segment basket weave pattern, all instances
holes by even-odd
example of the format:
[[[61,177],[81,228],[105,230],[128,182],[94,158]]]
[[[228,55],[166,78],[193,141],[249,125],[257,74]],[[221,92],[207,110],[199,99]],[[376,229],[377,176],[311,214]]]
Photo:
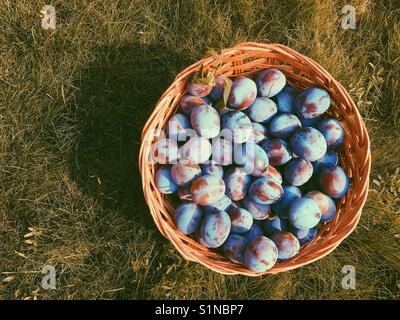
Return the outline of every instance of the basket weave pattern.
[[[169,202],[168,197],[158,191],[155,184],[156,165],[152,165],[148,160],[151,144],[158,139],[154,134],[154,130],[161,130],[165,128],[170,117],[177,112],[181,98],[186,92],[186,84],[195,71],[203,64],[205,69],[214,68],[220,63],[217,73],[232,77],[240,75],[252,76],[265,68],[276,68],[282,70],[285,74],[289,84],[300,90],[315,85],[325,88],[330,93],[332,104],[327,113],[341,122],[345,129],[345,141],[339,153],[339,163],[349,177],[351,182],[350,191],[336,204],[338,213],[332,222],[326,223],[311,242],[301,248],[299,254],[289,260],[277,263],[274,267],[262,274],[273,274],[294,269],[320,259],[335,249],[355,228],[360,218],[362,208],[366,200],[368,191],[371,162],[370,143],[366,127],[351,97],[341,84],[334,79],[328,72],[313,60],[283,45],[277,44],[263,44],[246,42],[229,49],[223,50],[220,56],[221,61],[216,61],[212,55],[207,56],[182,71],[161,97],[143,129],[139,160],[139,168],[141,173],[144,195],[152,216],[158,228],[163,235],[168,238],[184,258],[200,263],[210,269],[223,274],[241,274],[251,276],[257,276],[262,275],[252,271],[243,266],[232,263],[222,255],[206,248],[190,237],[182,234],[176,229],[173,219],[173,204]]]

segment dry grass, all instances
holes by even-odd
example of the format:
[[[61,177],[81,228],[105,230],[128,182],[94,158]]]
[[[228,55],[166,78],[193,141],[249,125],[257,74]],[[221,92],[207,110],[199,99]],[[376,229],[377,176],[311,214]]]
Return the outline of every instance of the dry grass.
[[[259,1],[146,1],[138,0],[52,1],[60,20],[56,31],[43,31],[40,26],[42,1],[5,1],[0,9],[0,297],[7,299],[80,299],[193,298],[294,299],[336,299],[399,298],[400,204],[400,133],[400,5],[399,1]],[[225,277],[183,260],[168,242],[156,230],[142,196],[137,161],[141,129],[158,98],[179,71],[202,56],[207,49],[229,47],[241,41],[280,42],[304,53],[318,61],[349,89],[367,122],[372,140],[373,164],[371,191],[359,227],[331,255],[315,263],[289,273],[259,278]],[[357,13],[357,29],[345,31],[340,28],[341,7],[345,4],[355,5]],[[40,269],[47,264],[56,265],[58,290],[42,290]],[[355,265],[357,272],[357,290],[343,290],[341,267],[347,264]]]

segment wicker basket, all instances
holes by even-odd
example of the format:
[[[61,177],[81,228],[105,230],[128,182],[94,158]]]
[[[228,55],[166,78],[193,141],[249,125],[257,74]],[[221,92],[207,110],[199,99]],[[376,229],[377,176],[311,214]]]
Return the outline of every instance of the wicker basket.
[[[301,248],[299,254],[289,260],[277,263],[274,267],[263,274],[272,274],[290,270],[308,264],[321,258],[333,251],[355,228],[360,218],[362,208],[367,198],[371,160],[369,137],[364,123],[351,97],[341,84],[334,79],[328,72],[313,60],[283,45],[277,44],[263,44],[247,42],[222,51],[220,57],[223,63],[218,69],[217,74],[223,74],[230,77],[241,75],[251,76],[263,69],[272,67],[282,70],[285,74],[289,83],[297,89],[303,89],[313,84],[323,87],[329,91],[332,100],[332,104],[328,111],[329,115],[339,120],[345,128],[345,142],[339,154],[339,160],[340,164],[350,178],[351,184],[350,192],[337,203],[338,213],[333,221],[325,224],[311,242]],[[203,64],[205,69],[217,66],[221,61],[217,61],[212,55],[209,55],[182,71],[161,97],[143,129],[139,161],[139,166],[142,177],[143,191],[152,216],[158,228],[163,235],[168,238],[185,259],[197,262],[216,272],[229,275],[240,274],[251,276],[258,276],[262,274],[254,272],[243,266],[232,263],[225,257],[201,245],[190,237],[182,234],[176,229],[173,220],[173,205],[168,201],[168,197],[160,193],[155,186],[154,178],[157,167],[147,161],[151,144],[157,139],[153,133],[155,129],[163,129],[172,115],[176,113],[181,99],[186,92],[185,86],[188,79]]]

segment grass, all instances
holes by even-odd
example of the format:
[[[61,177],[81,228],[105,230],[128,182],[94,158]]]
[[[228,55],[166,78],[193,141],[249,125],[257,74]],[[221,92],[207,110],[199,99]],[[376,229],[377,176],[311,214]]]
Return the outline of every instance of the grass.
[[[400,155],[400,108],[400,2],[395,0],[379,1],[271,1],[195,1],[93,0],[50,1],[56,8],[59,21],[56,31],[42,30],[40,11],[45,2],[33,0],[4,0],[0,11],[0,299],[196,299],[399,299],[400,295]],[[370,193],[359,226],[333,253],[318,262],[284,274],[254,278],[221,276],[193,263],[184,261],[170,243],[160,235],[151,219],[142,194],[137,162],[141,129],[159,97],[180,70],[197,60],[210,48],[218,50],[242,41],[277,42],[288,45],[318,61],[349,90],[366,121],[372,142],[373,164]],[[346,4],[355,6],[357,14],[357,30],[341,30],[341,7]],[[42,266],[55,264],[57,272],[57,290],[41,289]],[[357,272],[357,290],[345,290],[341,288],[342,266],[354,265]]]

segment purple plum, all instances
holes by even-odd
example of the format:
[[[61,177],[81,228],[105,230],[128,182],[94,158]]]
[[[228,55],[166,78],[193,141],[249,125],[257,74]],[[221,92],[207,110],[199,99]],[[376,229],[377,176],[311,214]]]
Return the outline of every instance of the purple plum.
[[[226,190],[224,180],[213,175],[203,175],[203,176],[196,178],[191,184],[190,188],[193,202],[200,205],[205,206],[213,204],[217,202],[223,198]]]
[[[185,185],[189,183],[201,175],[201,170],[199,165],[188,161],[182,160],[184,161],[179,161],[171,166],[171,176],[173,180],[177,185],[181,186]]]
[[[283,190],[281,185],[276,181],[272,179],[268,179],[263,177],[260,177],[251,184],[248,191],[249,196],[252,201],[261,204],[271,204],[277,201],[281,198],[283,194]]]
[[[226,76],[222,75],[215,77],[215,83],[216,83],[209,95],[209,96],[213,101],[217,101],[223,99],[223,97],[225,82]]]
[[[282,184],[282,177],[280,173],[276,168],[272,166],[269,166],[265,168],[261,174],[261,176],[268,179],[272,179],[276,181],[280,184]]]
[[[252,133],[248,141],[246,142],[253,143],[259,143],[263,142],[268,134],[267,128],[263,125],[259,123],[253,122],[252,125]]]
[[[300,158],[295,158],[290,161],[285,165],[284,170],[284,178],[287,183],[293,186],[300,186],[304,184],[312,177],[313,171],[313,167],[311,162]]]
[[[336,166],[338,163],[338,157],[337,153],[333,150],[327,150],[326,154],[321,158],[313,162],[314,174],[318,174],[321,168],[331,166]]]
[[[213,203],[208,206],[204,207],[207,209],[213,209],[211,208],[221,211],[227,211],[232,205],[232,201],[228,196],[224,195],[223,196],[220,200],[216,201],[218,202]]]
[[[210,248],[216,248],[222,245],[225,241],[228,238],[231,226],[229,215],[223,211],[218,211],[207,214],[203,220],[200,227],[200,238],[204,241],[204,245]]]
[[[278,202],[273,204],[272,206],[272,210],[279,215],[279,217],[283,219],[287,219],[288,217],[288,210],[292,202],[297,199],[301,198],[302,194],[299,188],[295,186],[287,185],[282,185],[284,192],[283,196]]]
[[[213,87],[214,86],[212,86],[208,84],[190,81],[191,82],[188,82],[186,87],[187,91],[190,95],[201,97],[205,97],[206,96],[210,93]]]
[[[338,147],[342,145],[344,140],[344,130],[341,124],[335,119],[329,118],[331,119],[325,119],[320,122],[318,126],[319,131],[320,131],[325,138],[327,145],[329,149],[333,149]]]
[[[337,199],[342,197],[348,192],[349,188],[349,178],[340,166],[332,166],[326,167],[321,169],[319,177],[319,180],[321,188],[324,193],[332,198]]]
[[[208,105],[204,104],[198,106],[194,108],[191,114],[191,124],[198,134],[203,137],[208,139],[213,138],[219,135],[220,131],[220,117],[218,112],[212,107]]]
[[[326,222],[330,221],[335,217],[336,213],[336,206],[333,200],[329,197],[323,193],[318,191],[311,191],[305,195],[305,197],[310,198],[316,201],[320,210],[321,214],[321,222]]]
[[[301,229],[293,228],[292,226],[291,230],[293,235],[299,240],[301,246],[309,242],[316,236],[317,232],[317,227],[315,227],[308,229]]]
[[[224,135],[227,139],[236,143],[243,143],[247,141],[250,137],[252,133],[252,125],[250,120],[247,115],[240,111],[232,111],[225,113],[222,117],[222,126]]]
[[[231,232],[234,233],[245,233],[245,232],[249,231],[253,224],[253,218],[250,212],[249,212],[245,209],[235,206],[233,206],[227,211],[230,217],[231,221]]]
[[[283,165],[290,161],[292,158],[292,154],[290,150],[289,149],[288,145],[284,140],[278,139],[273,139],[269,140],[266,140],[262,145],[262,147],[266,152],[268,156],[270,165],[274,166],[278,166]]]
[[[231,165],[233,162],[233,156],[234,158],[233,149],[233,143],[227,139],[221,138],[220,139],[219,137],[212,140],[212,160],[222,165],[222,166]]]
[[[234,263],[241,264],[245,263],[244,262],[244,254],[247,247],[247,240],[244,236],[237,234],[230,234],[227,239],[224,243],[223,246],[223,250],[224,254],[228,259]]]
[[[268,219],[263,220],[262,222],[263,228],[267,236],[272,236],[276,233],[282,232],[286,231],[288,227],[287,224],[286,220],[282,219],[278,216],[275,216],[272,220]]]
[[[298,254],[298,253],[300,249],[300,245],[299,241],[292,233],[288,232],[281,232],[273,235],[271,239],[275,244],[278,249],[278,259],[281,260],[286,260],[291,258]]]
[[[292,114],[287,113],[285,114],[281,114],[273,118],[270,123],[268,128],[270,135],[274,137],[274,138],[285,139],[289,138],[296,130],[302,126],[300,120],[296,116]]]
[[[278,250],[276,246],[273,241],[266,237],[262,236],[257,236],[248,246],[245,252],[245,265],[251,270],[257,272],[264,272],[272,268],[275,264],[277,260],[278,256]]]
[[[286,83],[286,78],[282,71],[275,69],[265,69],[259,73],[256,79],[256,83],[259,95],[265,97],[272,97],[276,95],[285,87]]]
[[[325,139],[321,132],[314,128],[310,127],[298,128],[295,133],[291,136],[290,141],[290,146],[295,155],[306,160],[311,161],[315,161],[323,157],[327,150],[327,144]]]
[[[239,167],[235,167],[228,170],[225,175],[224,179],[226,187],[226,192],[227,196],[231,198],[233,201],[237,201],[241,200],[245,197],[248,188],[251,182],[251,178],[250,177],[243,168]]]
[[[248,243],[252,242],[257,236],[263,236],[264,234],[262,229],[258,224],[254,222],[250,229],[247,232],[243,234],[246,238]]]
[[[293,113],[293,106],[294,100],[298,93],[297,90],[292,87],[288,85],[286,85],[276,96],[276,102],[279,114],[280,113]]]
[[[181,157],[190,161],[194,163],[201,163],[206,162],[210,158],[212,151],[212,147],[210,143],[205,137],[196,136],[189,139],[179,150]]]
[[[178,190],[178,186],[173,180],[171,176],[171,168],[167,166],[158,169],[156,173],[155,182],[158,189],[161,193],[166,194],[171,194],[177,191]]]
[[[222,166],[217,162],[213,160],[211,160],[207,163],[201,164],[201,170],[203,175],[207,174],[214,175],[220,178],[223,178],[224,174],[224,172]]]
[[[184,234],[192,234],[197,230],[201,223],[202,215],[203,215],[201,209],[196,204],[189,202],[183,203],[178,206],[175,211],[174,218],[177,229]]]
[[[317,225],[320,221],[321,217],[321,213],[318,205],[315,200],[308,198],[302,197],[304,198],[295,199],[291,204],[289,208],[289,212],[288,214],[289,220],[292,226],[299,229],[308,229],[313,227]]]
[[[238,110],[242,110],[246,109],[253,103],[256,98],[257,94],[257,89],[256,85],[253,80],[243,76],[239,76],[233,82],[228,100],[228,103],[231,109]]]
[[[177,143],[173,139],[161,138],[151,145],[150,152],[150,161],[154,163],[165,164],[170,164],[175,163],[179,156],[178,147]]]
[[[266,97],[259,97],[255,99],[255,100],[246,111],[247,114],[252,121],[257,122],[266,123],[276,115],[277,111],[277,107],[274,101]]]
[[[250,143],[244,143],[242,149],[240,153],[235,162],[242,165],[247,174],[255,176],[260,176],[265,170],[269,164],[269,160],[267,154],[264,149],[260,146],[256,144]]]
[[[294,108],[298,115],[305,119],[310,119],[315,118],[321,116],[324,112],[328,110],[331,102],[329,94],[326,90],[318,87],[312,86],[305,90],[300,93],[296,98],[294,102]]]
[[[244,208],[249,212],[250,212],[253,217],[254,220],[263,220],[269,217],[269,216],[271,212],[271,206],[269,205],[260,204],[253,201],[248,197],[245,197],[242,202],[243,208]]]
[[[190,116],[193,109],[200,105],[207,104],[206,100],[203,98],[195,96],[190,95],[186,95],[182,97],[181,104],[181,109],[184,114],[188,116]]]
[[[188,118],[183,114],[175,114],[175,115],[171,117],[168,123],[167,128],[167,133],[169,138],[177,142],[184,141],[187,137],[188,136],[186,132],[187,129],[190,129],[190,122]]]

